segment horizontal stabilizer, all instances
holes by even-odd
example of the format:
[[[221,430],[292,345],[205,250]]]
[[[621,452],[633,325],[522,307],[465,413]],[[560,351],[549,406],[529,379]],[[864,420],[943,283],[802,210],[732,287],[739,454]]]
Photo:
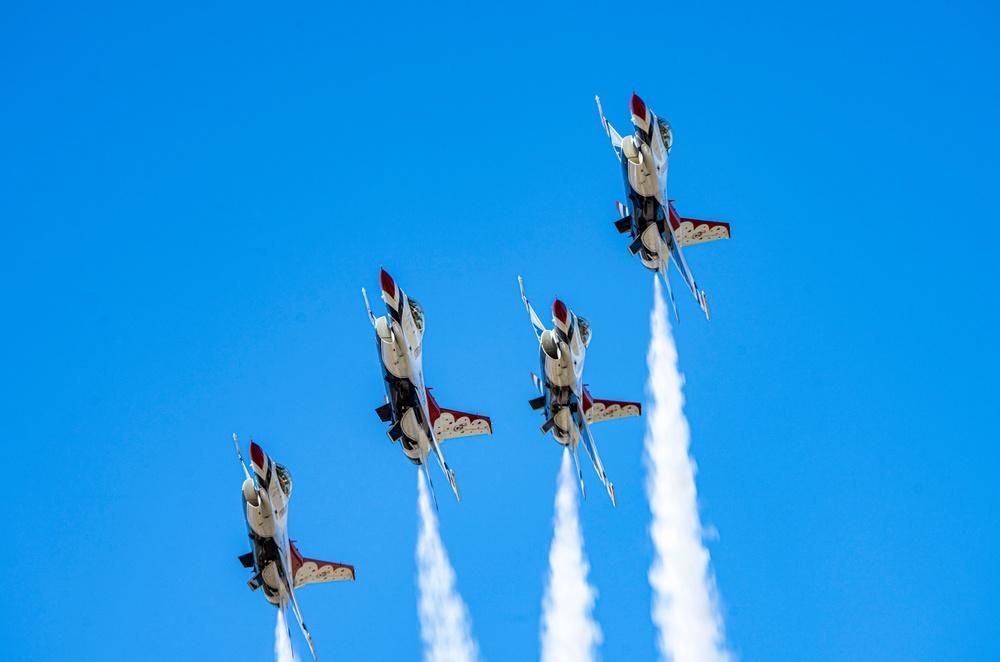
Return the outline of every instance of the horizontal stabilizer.
[[[382,422],[391,422],[391,403],[387,403],[375,409],[379,417]]]
[[[539,397],[529,400],[529,404],[533,410],[539,410],[544,408],[545,404],[545,396],[539,396]]]
[[[642,246],[642,239],[641,234],[633,240],[628,247],[628,250],[631,255],[634,256],[638,253]]]
[[[632,224],[632,220],[631,216],[627,216],[614,222],[616,228],[620,234],[625,234],[631,231]]]
[[[262,584],[262,577],[263,571],[261,571],[256,574],[248,581],[248,585],[251,589],[253,591],[257,590]]]
[[[545,421],[545,423],[541,426],[541,430],[543,434],[547,434],[555,425],[555,417],[553,416]]]
[[[254,556],[253,551],[245,554],[238,557],[241,563],[244,568],[252,568],[254,565]]]

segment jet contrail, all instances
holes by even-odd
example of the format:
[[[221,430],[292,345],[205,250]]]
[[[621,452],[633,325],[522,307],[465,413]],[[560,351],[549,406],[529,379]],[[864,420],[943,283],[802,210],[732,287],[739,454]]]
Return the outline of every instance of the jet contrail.
[[[549,556],[550,567],[543,607],[541,642],[541,662],[585,662],[595,660],[598,646],[603,642],[601,628],[592,616],[597,590],[588,583],[589,564],[584,554],[582,534],[578,517],[577,479],[568,447],[563,453],[555,503],[554,534]]]
[[[286,622],[282,610],[278,608],[277,620],[275,628],[275,642],[274,649],[276,662],[293,662],[294,656]]]
[[[649,578],[653,593],[652,619],[658,631],[658,648],[662,658],[676,662],[728,661],[732,657],[726,649],[723,623],[719,610],[715,579],[709,565],[710,556],[703,544],[702,528],[699,519],[695,479],[696,466],[689,454],[690,430],[683,412],[683,376],[678,372],[677,355],[658,278],[654,275],[655,304],[651,316],[651,340],[647,359],[649,371],[648,389],[652,402],[648,412],[645,445],[647,470],[646,489],[652,516],[650,531],[656,554],[649,572]]]
[[[467,607],[455,587],[456,577],[440,538],[437,519],[423,477],[418,469],[417,475],[419,496],[418,503],[420,522],[416,553],[418,570],[419,614],[425,662],[471,662],[478,659],[478,646],[471,633],[471,625]]]

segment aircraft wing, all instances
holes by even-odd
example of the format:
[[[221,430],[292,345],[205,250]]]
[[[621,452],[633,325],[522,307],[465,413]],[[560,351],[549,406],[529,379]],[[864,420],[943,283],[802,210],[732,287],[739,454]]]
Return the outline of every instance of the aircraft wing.
[[[676,219],[672,217],[671,221],[678,243],[681,247],[699,243],[703,243],[719,239],[727,239],[731,237],[729,224],[723,222],[685,218]]]
[[[602,124],[611,140],[614,150],[620,161],[622,160],[622,138],[606,119],[604,115],[599,96],[595,98],[597,103]]]
[[[433,427],[428,430],[428,446],[435,456],[442,470],[446,476],[459,502],[462,502],[453,470],[448,467]],[[423,444],[417,443],[424,472],[436,510],[438,506],[427,464],[428,458],[428,453]],[[421,404],[421,413],[425,421],[431,420],[429,413],[429,406],[433,398],[427,389],[427,396]]]
[[[668,255],[660,254],[662,272],[665,282],[668,276],[666,266],[667,262],[666,257],[672,258],[685,283],[709,319],[710,317],[705,296],[698,288],[693,275],[682,253],[680,244],[673,229],[672,224],[664,223],[663,241],[663,248]]]
[[[317,658],[313,642],[310,634],[305,624],[296,598],[294,593],[294,589],[285,568],[287,567],[285,563],[284,554],[279,553],[278,568],[278,573],[283,585],[284,595],[287,599],[281,601],[281,607],[286,615],[286,627],[288,623],[287,614],[287,610],[290,605],[302,632],[307,641],[315,661]]]
[[[586,412],[585,417],[587,423],[593,423],[626,417],[637,416],[641,415],[641,403],[607,400],[602,400],[594,399],[591,408]]]
[[[440,414],[433,425],[435,436],[441,441],[458,436],[471,436],[483,434],[492,434],[492,425],[489,417],[446,409],[440,409]]]
[[[541,341],[542,334],[545,330],[545,327],[531,306],[526,297],[523,286],[523,282],[520,276],[518,277],[522,300],[529,314],[534,331],[539,341]]]
[[[303,557],[294,544],[290,543],[292,557],[293,579],[293,588],[299,588],[307,584],[355,579],[354,566],[307,558]]]
[[[305,624],[296,598],[293,591],[289,591],[290,604],[295,615],[301,630],[308,644],[315,661],[317,658],[313,642],[310,634]]]
[[[613,503],[616,507],[616,497],[614,487],[607,476],[600,458],[586,419],[582,416],[578,410],[574,418],[580,435],[580,438],[597,472],[599,477],[606,488],[612,500]]]

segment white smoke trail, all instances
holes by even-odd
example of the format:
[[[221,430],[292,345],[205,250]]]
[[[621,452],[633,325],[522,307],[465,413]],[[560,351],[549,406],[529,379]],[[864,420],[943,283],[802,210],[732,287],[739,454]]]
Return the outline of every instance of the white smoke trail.
[[[647,471],[646,489],[652,516],[650,533],[657,554],[648,574],[653,593],[652,619],[658,630],[658,648],[663,658],[675,662],[729,661],[731,657],[725,646],[723,623],[719,610],[715,578],[709,566],[710,556],[703,544],[703,533],[699,518],[695,481],[696,465],[689,456],[690,430],[683,412],[683,376],[678,372],[677,355],[658,278],[654,275],[655,304],[651,316],[651,340],[647,360],[650,374],[648,388],[653,401],[647,416],[647,431],[645,443]]]
[[[602,642],[601,628],[591,616],[598,591],[588,583],[589,564],[583,551],[583,541],[578,515],[577,479],[568,447],[563,453],[555,503],[554,534],[549,556],[550,568],[543,608],[541,643],[541,662],[586,662],[596,659],[597,648]]]
[[[478,646],[471,633],[471,625],[467,607],[455,587],[456,577],[439,535],[438,522],[422,475],[417,471],[419,493],[418,508],[420,523],[416,554],[418,570],[419,612],[421,627],[421,636],[425,644],[424,657],[425,662],[471,662],[478,658]]]
[[[293,662],[294,656],[290,639],[288,634],[288,630],[283,611],[278,609],[277,621],[275,628],[275,642],[274,649],[276,662]]]

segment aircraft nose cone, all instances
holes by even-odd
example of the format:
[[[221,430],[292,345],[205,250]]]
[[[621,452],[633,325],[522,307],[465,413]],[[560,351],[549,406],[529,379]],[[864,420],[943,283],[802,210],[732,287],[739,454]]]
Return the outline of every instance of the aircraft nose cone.
[[[389,298],[394,299],[396,296],[396,285],[391,277],[384,269],[380,269],[380,282],[382,290]]]
[[[251,441],[250,446],[250,453],[253,464],[262,468],[266,467],[266,457],[260,446]]]
[[[630,103],[632,115],[645,120],[647,116],[647,109],[645,103],[633,92]]]
[[[565,304],[557,298],[553,301],[552,310],[553,317],[559,321],[562,325],[566,325],[568,322],[568,310]]]

